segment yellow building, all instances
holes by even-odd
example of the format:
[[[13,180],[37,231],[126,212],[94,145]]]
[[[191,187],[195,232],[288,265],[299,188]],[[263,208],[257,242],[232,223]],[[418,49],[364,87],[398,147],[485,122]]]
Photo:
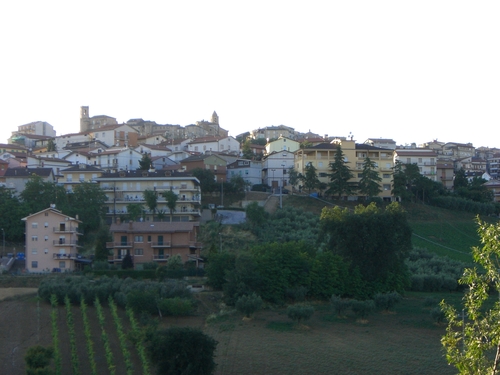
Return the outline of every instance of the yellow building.
[[[143,212],[141,220],[146,221],[161,221],[186,222],[199,220],[201,203],[201,193],[198,179],[187,173],[175,171],[154,171],[136,170],[134,171],[121,171],[117,173],[105,173],[96,179],[107,196],[107,223],[114,223],[118,217],[127,215],[129,205],[136,204],[140,205]],[[172,190],[178,197],[176,208],[171,217],[170,211],[161,192]],[[157,198],[157,207],[155,212],[151,211],[146,202],[144,195],[144,190],[155,191]]]
[[[382,181],[380,183],[382,191],[378,196],[386,200],[392,200],[391,189],[392,191],[393,159],[393,151],[389,149],[384,149],[365,144],[356,144],[354,140],[341,140],[337,139],[329,143],[323,143],[296,151],[294,166],[298,173],[305,174],[305,167],[310,163],[316,168],[319,180],[323,183],[330,184],[329,174],[331,173],[329,166],[334,160],[338,144],[340,144],[347,165],[351,170],[354,176],[351,182],[356,185],[361,178],[364,160],[367,156],[375,163]],[[352,199],[358,199],[357,194],[347,198]]]

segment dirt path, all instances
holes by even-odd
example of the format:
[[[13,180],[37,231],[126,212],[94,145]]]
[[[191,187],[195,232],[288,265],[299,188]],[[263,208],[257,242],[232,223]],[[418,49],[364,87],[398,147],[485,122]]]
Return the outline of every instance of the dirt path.
[[[38,290],[38,288],[0,288],[0,301],[7,299],[13,298],[13,297],[29,295],[33,295],[37,294]]]

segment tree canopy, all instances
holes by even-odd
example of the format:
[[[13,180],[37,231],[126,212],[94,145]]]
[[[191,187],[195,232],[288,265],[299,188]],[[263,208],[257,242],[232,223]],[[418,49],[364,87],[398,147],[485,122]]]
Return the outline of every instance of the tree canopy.
[[[336,195],[340,199],[342,195],[350,195],[354,192],[355,188],[352,182],[350,181],[354,176],[350,168],[347,164],[348,163],[345,159],[345,156],[340,145],[338,143],[334,157],[334,161],[329,164],[330,172],[329,176],[330,178],[329,188],[326,192],[327,194]]]

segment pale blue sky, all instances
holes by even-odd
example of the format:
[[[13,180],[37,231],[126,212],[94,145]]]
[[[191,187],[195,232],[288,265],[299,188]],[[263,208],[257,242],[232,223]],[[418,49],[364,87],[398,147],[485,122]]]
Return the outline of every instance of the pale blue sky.
[[[79,131],[79,106],[90,105],[90,115],[106,114],[124,122],[133,117],[164,123],[187,125],[210,117],[214,109],[219,113],[221,125],[233,135],[260,127],[283,124],[299,130],[342,136],[352,133],[360,143],[369,137],[393,138],[399,144],[432,140],[470,142],[477,146],[500,147],[500,48],[500,3],[496,1],[250,1],[5,1],[0,4],[0,101],[2,116],[0,142],[4,142],[17,126],[36,120],[47,121],[55,127],[59,135]]]

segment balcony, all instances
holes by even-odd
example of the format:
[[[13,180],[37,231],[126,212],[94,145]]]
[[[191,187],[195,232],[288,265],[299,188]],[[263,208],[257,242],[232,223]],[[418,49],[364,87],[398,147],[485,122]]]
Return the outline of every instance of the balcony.
[[[156,254],[152,256],[152,260],[155,261],[160,262],[164,262],[168,261],[168,259],[170,255],[168,254],[162,254],[158,255]]]
[[[133,242],[107,242],[106,244],[106,248],[110,249],[113,248],[130,248],[133,246]]]
[[[202,247],[202,243],[201,242],[191,241],[189,243],[189,247],[192,248],[200,248]]]
[[[171,247],[171,242],[169,241],[163,241],[159,242],[151,242],[151,247],[154,248],[167,248]]]
[[[78,254],[76,253],[63,253],[65,254],[57,253],[53,253],[53,259],[76,259],[78,258]]]
[[[57,247],[70,247],[79,246],[78,242],[75,240],[70,240],[60,239],[58,240],[53,240],[53,245]]]
[[[59,227],[53,227],[53,232],[56,233],[62,234],[66,233],[70,234],[71,233],[75,233],[79,235],[81,235],[83,234],[81,230],[77,227],[71,226],[61,226]]]

